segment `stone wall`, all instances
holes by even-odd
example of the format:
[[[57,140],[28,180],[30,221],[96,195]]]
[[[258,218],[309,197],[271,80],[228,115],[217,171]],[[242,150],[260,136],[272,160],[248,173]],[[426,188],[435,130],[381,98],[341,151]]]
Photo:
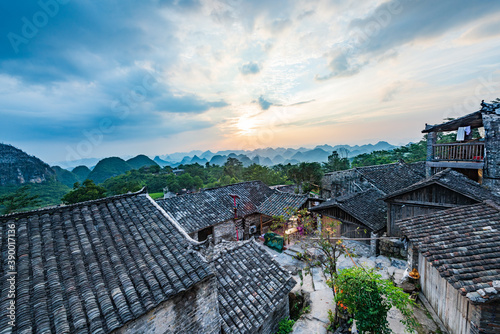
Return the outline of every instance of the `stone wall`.
[[[259,329],[255,334],[273,334],[278,331],[279,325],[280,320],[286,317],[289,317],[289,299],[287,294],[282,301],[274,311],[268,315]]]
[[[484,161],[483,184],[487,187],[500,194],[500,116],[495,114],[483,114],[482,117],[485,130],[485,152],[486,152]]]
[[[500,333],[500,301],[477,305],[476,310],[473,321],[477,328],[472,327],[472,328],[477,329],[477,333],[486,334],[491,334]],[[473,330],[470,331],[473,332]]]
[[[224,222],[218,224],[214,226],[214,230],[213,235],[214,239],[214,243],[217,244],[221,242],[221,240],[231,241],[235,241],[236,239],[236,232],[235,225],[233,219],[231,219]],[[238,232],[241,233],[241,231]]]
[[[331,198],[341,196],[350,193],[357,192],[361,192],[373,188],[373,185],[354,169],[339,171],[325,174],[322,180],[322,188],[321,197],[326,198]]]
[[[379,248],[380,250],[380,254],[389,257],[394,257],[407,260],[406,259],[408,254],[407,250],[405,250],[404,243],[402,242],[398,239],[380,239]]]
[[[221,321],[218,307],[217,290],[217,282],[214,275],[211,278],[195,285],[190,289],[173,297],[173,298],[162,303],[146,314],[118,329],[112,332],[114,334],[123,334],[146,333],[154,334],[197,333],[220,333],[221,329]]]

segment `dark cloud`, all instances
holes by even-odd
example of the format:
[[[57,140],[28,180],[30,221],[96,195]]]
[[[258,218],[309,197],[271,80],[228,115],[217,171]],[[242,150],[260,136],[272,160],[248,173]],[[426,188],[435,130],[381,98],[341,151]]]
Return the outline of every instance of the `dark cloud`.
[[[243,75],[256,74],[260,72],[260,68],[258,63],[254,62],[249,62],[245,64],[240,68],[240,71]]]
[[[158,111],[178,113],[202,113],[212,108],[220,108],[224,107],[228,105],[225,101],[219,101],[211,102],[200,99],[198,96],[192,94],[180,95],[166,94],[161,97],[157,99],[153,102],[155,107]]]
[[[370,62],[377,62],[387,58],[387,54],[393,55],[397,53],[397,48],[415,41],[438,37],[455,28],[480,19],[500,10],[500,1],[492,0],[480,1],[458,0],[443,0],[438,2],[430,0],[417,1],[409,0],[391,0],[381,4],[365,17],[352,20],[349,26],[349,34],[346,39],[345,46],[337,47],[328,55],[330,72],[325,75],[317,75],[315,79],[324,80],[336,77],[349,76],[359,73],[362,68]]]
[[[156,55],[152,50],[152,45],[159,40],[173,48],[177,42],[169,33],[175,28],[162,18],[159,14],[154,1],[137,2],[128,0],[123,1],[117,6],[113,1],[85,2],[69,2],[63,5],[55,1],[47,0],[39,3],[50,3],[49,7],[39,5],[35,0],[28,5],[24,2],[9,2],[8,7],[4,2],[1,6],[0,36],[7,36],[0,40],[0,71],[28,82],[62,82],[79,78],[85,80],[94,80],[100,74],[118,67],[134,66],[137,61],[152,61]],[[143,29],[144,25],[164,31],[161,35],[152,35]],[[173,61],[176,56],[174,52],[162,55],[164,62]],[[39,21],[41,17],[46,18],[46,22]]]
[[[462,26],[468,23],[479,19],[500,10],[500,2],[495,0],[478,1],[460,0],[442,0],[438,2],[430,0],[420,1],[409,1],[392,0],[378,6],[368,17],[351,21],[350,29],[355,32],[359,48],[365,52],[384,52],[390,49],[419,39],[436,37],[458,26]]]

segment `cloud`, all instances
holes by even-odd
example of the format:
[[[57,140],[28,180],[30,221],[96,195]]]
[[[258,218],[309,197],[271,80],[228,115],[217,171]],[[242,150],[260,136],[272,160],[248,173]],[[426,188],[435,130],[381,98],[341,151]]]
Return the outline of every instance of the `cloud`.
[[[155,100],[153,102],[156,109],[163,112],[184,113],[202,113],[212,108],[221,108],[229,105],[223,100],[212,102],[206,101],[197,96],[193,94],[179,95],[170,94],[166,94]]]
[[[260,67],[258,63],[254,62],[250,62],[243,64],[242,67],[241,66],[240,71],[243,75],[256,74],[260,72]]]
[[[496,37],[500,35],[500,21],[498,17],[494,17],[494,19],[486,22],[481,22],[477,25],[470,29],[461,36],[459,40],[470,42],[476,42],[483,39]]]
[[[265,100],[263,96],[260,96],[258,100],[258,104],[259,104],[262,110],[267,110],[274,104],[270,102],[266,100]]]
[[[401,81],[398,81],[394,83],[385,88],[382,94],[381,102],[388,102],[394,100],[395,96],[400,93],[404,85]]]
[[[419,41],[424,41],[439,37],[452,30],[478,20],[491,14],[500,11],[500,2],[492,0],[485,1],[451,0],[442,0],[437,3],[431,0],[413,1],[390,0],[381,4],[372,10],[365,16],[352,19],[349,24],[349,28],[345,38],[342,42],[343,46],[334,45],[332,50],[327,56],[330,73],[323,75],[316,75],[316,80],[326,80],[336,77],[351,76],[358,73],[366,64],[379,62],[388,58],[386,54],[397,55],[397,48]]]
[[[351,51],[347,49],[338,49],[331,52],[329,56],[329,62],[328,66],[330,70],[330,73],[322,76],[316,74],[316,80],[322,81],[330,79],[336,77],[345,77],[352,76],[358,73],[364,65],[368,64],[366,61],[360,62],[360,59],[353,55]]]

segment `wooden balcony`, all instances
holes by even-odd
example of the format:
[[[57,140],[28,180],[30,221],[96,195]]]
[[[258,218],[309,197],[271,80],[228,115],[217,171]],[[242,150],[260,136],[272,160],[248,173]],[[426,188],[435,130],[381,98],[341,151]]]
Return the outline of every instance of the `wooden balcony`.
[[[484,164],[484,154],[485,156],[484,142],[471,142],[469,143],[460,143],[438,144],[433,144],[433,153],[431,161],[428,161],[427,164],[432,167],[450,167],[455,168],[478,169],[482,169]]]

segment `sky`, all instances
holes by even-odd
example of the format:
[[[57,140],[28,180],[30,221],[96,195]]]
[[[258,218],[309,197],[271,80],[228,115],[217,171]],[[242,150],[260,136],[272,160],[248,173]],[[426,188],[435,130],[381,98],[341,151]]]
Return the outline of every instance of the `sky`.
[[[500,0],[475,1],[449,0],[330,1],[258,0],[253,1],[153,0],[110,0],[90,1],[64,0],[16,1],[0,2],[0,142],[11,144],[51,164],[80,159],[112,156],[157,155],[194,150],[250,149],[269,147],[311,147],[322,144],[367,144],[384,140],[396,145],[420,140],[425,123],[434,124],[478,110],[481,100],[489,101],[500,96]]]

